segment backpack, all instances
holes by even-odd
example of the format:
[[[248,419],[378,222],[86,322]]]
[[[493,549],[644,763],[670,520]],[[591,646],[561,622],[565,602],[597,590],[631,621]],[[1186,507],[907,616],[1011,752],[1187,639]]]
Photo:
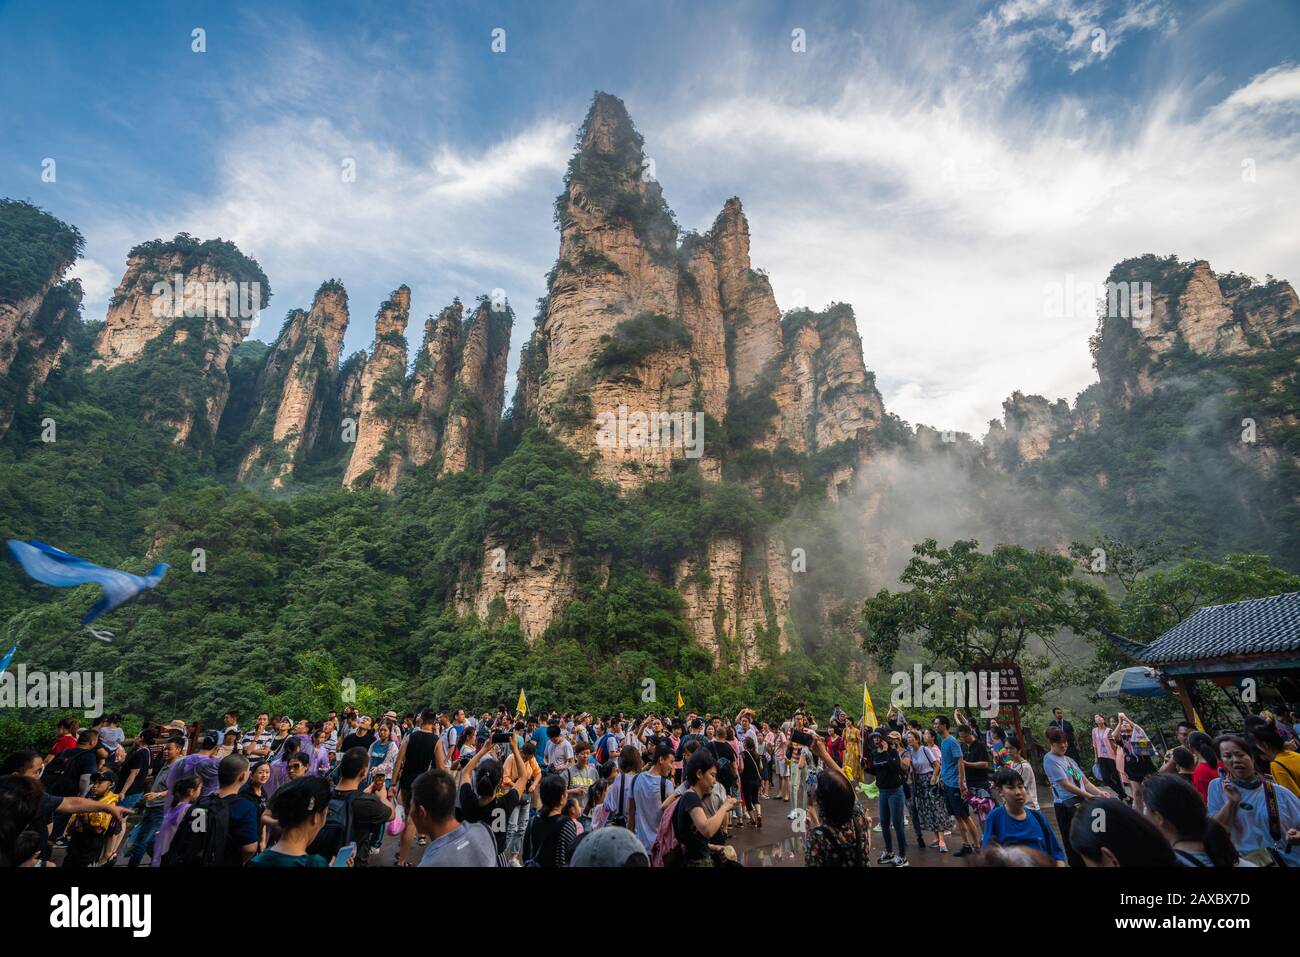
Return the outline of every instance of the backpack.
[[[606,732],[599,741],[596,748],[596,760],[598,764],[602,764],[610,758],[607,742],[614,737],[611,733]]]
[[[361,792],[354,790],[345,792],[332,791],[328,806],[326,822],[306,850],[310,854],[317,854],[331,861],[343,846],[351,841],[353,826],[353,801]]]
[[[532,818],[527,827],[523,844],[523,866],[527,868],[539,868],[543,866],[538,856],[544,845],[544,839],[541,845],[537,844],[536,839],[537,830],[542,826],[538,822],[544,821],[543,814],[538,814]]]
[[[662,812],[650,856],[652,867],[673,867],[682,865],[682,852],[673,827],[673,820],[679,799],[678,797]]]
[[[717,781],[729,792],[739,784],[739,778],[733,760],[726,757],[719,757],[717,763]]]
[[[66,748],[53,758],[43,772],[41,781],[45,791],[53,796],[66,797],[77,796],[79,781],[74,778],[74,758],[81,749],[73,748]]]
[[[628,775],[620,775],[619,784],[619,795],[618,810],[607,817],[606,825],[629,829],[629,821],[624,809],[625,805]],[[633,783],[638,775],[631,775]]]
[[[182,817],[168,850],[159,863],[166,867],[209,867],[226,865],[229,824],[229,810],[232,802],[240,799],[236,794],[223,798],[214,793],[201,798],[190,806]]]

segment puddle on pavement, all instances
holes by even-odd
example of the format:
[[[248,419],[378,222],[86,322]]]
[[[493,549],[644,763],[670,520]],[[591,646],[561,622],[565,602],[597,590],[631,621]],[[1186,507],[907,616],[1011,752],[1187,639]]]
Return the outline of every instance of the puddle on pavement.
[[[793,861],[802,864],[803,857],[802,842],[793,838],[786,838],[778,842],[747,848],[741,852],[740,860],[743,865],[749,867],[768,867],[785,865]]]

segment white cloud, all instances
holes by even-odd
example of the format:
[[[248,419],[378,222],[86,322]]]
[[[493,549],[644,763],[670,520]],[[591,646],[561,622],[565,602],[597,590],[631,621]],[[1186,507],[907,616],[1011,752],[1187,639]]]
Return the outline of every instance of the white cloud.
[[[538,171],[552,172],[565,166],[572,148],[572,126],[554,121],[545,121],[521,134],[490,149],[482,155],[469,157],[444,146],[432,164],[436,180],[430,188],[431,194],[455,202],[461,202],[489,198],[499,198],[515,189],[525,178]]]
[[[350,135],[327,118],[293,115],[245,127],[222,145],[216,191],[157,212],[146,222],[117,222],[94,234],[115,236],[123,249],[144,237],[169,237],[182,230],[204,238],[223,237],[260,262],[270,279],[276,299],[252,333],[259,338],[274,336],[282,312],[304,304],[321,281],[332,276],[342,277],[350,293],[352,317],[347,350],[365,347],[373,336],[372,311],[397,284],[408,283],[413,291],[412,321],[407,338],[418,337],[426,313],[438,311],[455,294],[466,300],[499,286],[527,319],[527,305],[539,293],[556,244],[549,209],[572,146],[575,125],[546,117],[477,151],[446,143],[413,157],[382,139]],[[108,295],[87,290],[87,317],[101,318]],[[345,182],[345,162],[356,178]]]
[[[1161,29],[1171,31],[1177,29],[1177,20],[1167,5],[1159,0],[1133,0],[1117,5],[1101,0],[1008,0],[990,11],[979,22],[977,34],[991,50],[1006,53],[1018,52],[1035,43],[1042,43],[1066,55],[1071,73],[1108,58],[1131,31]]]
[[[1190,79],[1172,70],[1158,90],[1089,99],[1069,87],[1030,95],[1024,84],[1046,49],[1069,67],[1090,55],[1087,27],[1101,17],[1111,46],[1133,31],[1171,31],[1162,3],[1140,0],[1121,6],[1096,0],[1007,0],[975,27],[956,16],[934,22],[904,8],[819,60],[811,53],[793,74],[738,37],[684,74],[681,87],[621,88],[682,224],[707,229],[726,195],[741,194],[751,221],[754,265],[768,270],[783,307],[800,291],[811,306],[842,300],[855,306],[866,353],[890,408],[910,420],[980,434],[1012,390],[1071,397],[1094,379],[1086,344],[1096,322],[1088,315],[1049,319],[1042,308],[1046,283],[1100,283],[1115,261],[1148,252],[1207,259],[1218,269],[1299,279],[1286,215],[1300,197],[1300,132],[1290,120],[1300,96],[1300,66],[1282,65],[1218,95],[1216,105],[1193,107],[1215,81],[1200,66]],[[441,103],[418,123],[385,123],[394,87],[364,82],[322,85],[322,70],[368,72],[303,48],[285,79],[293,104],[260,101],[254,124],[238,112],[234,135],[218,140],[216,187],[145,220],[86,224],[96,258],[108,263],[136,241],[181,231],[232,239],[266,268],[276,294],[271,314],[304,304],[321,279],[342,276],[353,298],[352,350],[370,342],[372,309],[400,282],[413,287],[412,327],[451,298],[503,287],[520,313],[513,358],[557,246],[550,213],[579,115],[536,113],[532,122],[466,146],[440,126],[464,104]],[[356,182],[340,180],[343,159],[356,160]],[[1257,180],[1243,182],[1242,162],[1253,161]]]
[[[1032,112],[964,90],[958,77],[936,98],[873,74],[845,87],[841,98],[818,108],[763,95],[715,97],[670,125],[668,164],[690,156],[693,170],[741,194],[750,217],[754,264],[770,272],[779,301],[786,307],[798,288],[814,306],[837,300],[854,304],[869,367],[876,371],[889,408],[910,420],[982,434],[987,420],[999,416],[1001,400],[1014,389],[1070,398],[1095,379],[1086,342],[1096,325],[1092,315],[1045,316],[1044,289],[1047,283],[1101,283],[1115,261],[1149,252],[1208,259],[1216,269],[1300,280],[1285,214],[1300,197],[1300,130],[1271,121],[1270,110],[1294,95],[1292,70],[1276,70],[1256,78],[1209,110],[1194,112],[1176,86],[1123,115],[1097,115],[1069,97]],[[1243,181],[1241,163],[1247,157],[1257,165],[1256,182]]]
[[[69,271],[67,278],[80,280],[83,292],[83,303],[106,303],[115,288],[115,282],[108,269],[94,259],[83,257],[77,261]]]
[[[1294,109],[1300,106],[1300,66],[1287,64],[1273,68],[1255,78],[1246,86],[1236,91],[1223,102],[1221,112],[1235,112],[1244,109],[1264,107],[1284,107]]]

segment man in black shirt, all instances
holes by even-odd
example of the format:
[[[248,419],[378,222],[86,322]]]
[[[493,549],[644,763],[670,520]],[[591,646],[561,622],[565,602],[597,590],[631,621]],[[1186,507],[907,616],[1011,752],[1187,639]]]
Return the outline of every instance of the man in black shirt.
[[[381,826],[393,818],[395,812],[388,798],[388,789],[377,780],[364,793],[359,789],[368,771],[369,757],[365,748],[356,747],[345,750],[338,764],[340,779],[331,797],[345,797],[350,801],[352,825],[350,834],[344,837],[343,843],[357,843],[357,865],[366,865],[377,826]]]
[[[161,748],[156,745],[157,732],[152,728],[145,728],[135,740],[134,745],[121,770],[120,804],[129,809],[135,806],[146,791],[154,758],[161,753]]]
[[[398,783],[399,798],[407,813],[406,823],[402,834],[396,863],[401,866],[405,863],[410,847],[416,836],[416,828],[410,815],[411,807],[411,790],[414,780],[426,771],[431,769],[445,769],[447,758],[441,739],[434,729],[436,717],[432,709],[423,709],[418,718],[419,727],[403,737],[393,776]]]
[[[991,799],[990,785],[992,766],[992,756],[985,742],[970,727],[962,726],[959,730],[959,739],[962,745],[965,770],[965,779],[968,790],[983,797]]]
[[[1064,719],[1062,708],[1053,709],[1053,719],[1047,727],[1058,727],[1064,731],[1067,744],[1066,755],[1079,764],[1083,764],[1078,752],[1074,728],[1071,722]]]
[[[373,726],[372,719],[368,716],[361,716],[356,730],[352,731],[344,737],[340,751],[345,752],[355,747],[362,747],[368,751],[376,736]]]

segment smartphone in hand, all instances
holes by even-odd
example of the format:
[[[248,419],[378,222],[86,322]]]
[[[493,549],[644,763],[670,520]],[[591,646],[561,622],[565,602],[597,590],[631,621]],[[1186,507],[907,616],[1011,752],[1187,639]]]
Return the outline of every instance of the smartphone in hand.
[[[341,847],[331,866],[336,867],[347,867],[351,859],[355,854],[357,847],[356,843],[350,843]]]

